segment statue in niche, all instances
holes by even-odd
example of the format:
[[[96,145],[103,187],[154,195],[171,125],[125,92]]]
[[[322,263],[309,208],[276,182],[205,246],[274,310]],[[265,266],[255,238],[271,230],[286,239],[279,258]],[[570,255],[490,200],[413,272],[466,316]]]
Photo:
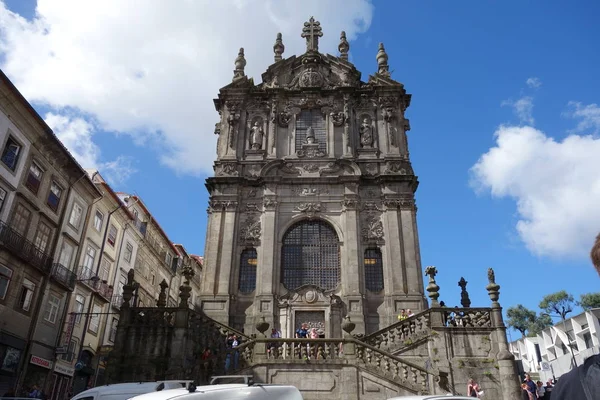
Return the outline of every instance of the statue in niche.
[[[251,129],[250,145],[253,150],[260,150],[262,147],[264,132],[258,121],[255,121],[254,125]]]
[[[312,126],[309,126],[306,133],[306,143],[311,144],[315,143],[315,135]]]
[[[360,141],[362,146],[367,148],[372,147],[373,141],[373,136],[372,127],[370,122],[368,118],[364,118],[362,123],[360,127]]]

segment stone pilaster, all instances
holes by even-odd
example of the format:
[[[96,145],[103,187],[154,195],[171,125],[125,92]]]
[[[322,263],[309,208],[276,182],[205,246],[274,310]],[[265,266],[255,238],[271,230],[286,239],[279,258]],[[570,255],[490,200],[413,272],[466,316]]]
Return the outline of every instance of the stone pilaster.
[[[365,333],[365,328],[364,309],[363,298],[361,291],[361,282],[363,281],[359,267],[360,245],[359,225],[357,203],[356,199],[352,198],[346,198],[343,202],[342,206],[343,210],[341,220],[345,236],[343,237],[344,243],[341,252],[343,256],[342,261],[341,277],[342,285],[342,295],[346,302],[348,310],[348,314],[356,325],[356,333]]]

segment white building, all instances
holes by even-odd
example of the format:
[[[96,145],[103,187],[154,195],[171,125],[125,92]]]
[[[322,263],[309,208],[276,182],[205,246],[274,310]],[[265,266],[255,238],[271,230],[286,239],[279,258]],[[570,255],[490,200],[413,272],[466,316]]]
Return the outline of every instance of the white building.
[[[600,352],[600,308],[595,308],[568,319],[544,330],[535,337],[526,337],[510,343],[509,348],[516,358],[521,361],[525,372],[539,373],[540,379],[544,382],[553,377],[557,378],[572,369],[574,362],[578,367],[589,357]]]

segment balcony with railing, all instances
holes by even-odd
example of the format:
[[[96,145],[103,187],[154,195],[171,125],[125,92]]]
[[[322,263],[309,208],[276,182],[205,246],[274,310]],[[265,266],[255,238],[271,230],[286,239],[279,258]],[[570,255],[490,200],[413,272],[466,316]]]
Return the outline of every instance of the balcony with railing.
[[[112,298],[113,293],[113,289],[112,285],[107,285],[109,284],[105,281],[98,281],[96,285],[96,290],[98,295],[102,297],[106,302],[110,302]]]
[[[77,275],[77,281],[84,283],[92,289],[103,299],[107,302],[111,302],[113,291],[113,287],[106,282],[105,280],[101,280],[92,269],[84,266],[82,266],[79,271]]]
[[[32,265],[41,271],[47,273],[51,270],[52,264],[52,259],[48,254],[38,248],[15,230],[4,222],[0,222],[0,245],[10,251],[15,256]]]
[[[63,286],[70,291],[74,291],[75,284],[77,277],[75,273],[66,267],[59,263],[53,263],[50,275],[52,279]]]

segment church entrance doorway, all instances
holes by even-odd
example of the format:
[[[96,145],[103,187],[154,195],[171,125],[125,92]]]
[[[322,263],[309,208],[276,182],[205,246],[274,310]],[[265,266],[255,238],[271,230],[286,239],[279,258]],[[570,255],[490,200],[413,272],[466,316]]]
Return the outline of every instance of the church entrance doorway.
[[[305,323],[308,327],[309,331],[314,328],[316,329],[320,338],[325,338],[326,327],[325,324],[325,311],[296,311],[295,316],[294,333]]]

